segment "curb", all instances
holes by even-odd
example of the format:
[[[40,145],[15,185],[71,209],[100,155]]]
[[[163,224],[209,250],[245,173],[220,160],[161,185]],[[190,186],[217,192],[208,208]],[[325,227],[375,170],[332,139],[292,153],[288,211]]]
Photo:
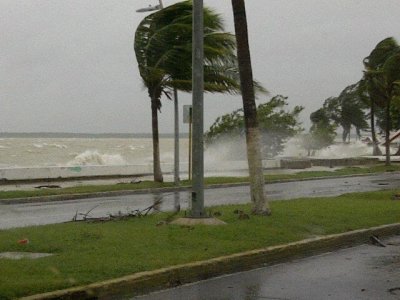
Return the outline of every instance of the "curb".
[[[126,190],[103,192],[86,193],[43,196],[23,198],[0,199],[0,205],[20,204],[46,202],[63,201],[96,198],[109,197],[113,197],[131,195],[139,194],[172,192],[185,191],[191,190],[191,186],[184,186],[180,187],[151,188],[146,189]],[[340,178],[359,177],[373,176],[383,173],[370,173],[368,174],[347,175],[337,176],[330,176],[309,178],[297,179],[293,179],[273,180],[264,182],[266,185],[271,184],[291,182],[298,182],[316,180],[336,179]],[[205,186],[205,189],[212,189],[233,187],[242,186],[248,186],[249,182],[240,182],[236,183],[214,184]],[[392,172],[396,174],[400,172]]]
[[[263,267],[292,260],[358,245],[368,242],[371,235],[375,235],[381,238],[400,234],[400,223],[386,225],[357,230],[339,234],[335,234],[304,240],[283,245],[273,246],[261,249],[248,251],[207,260],[174,266],[152,271],[142,272],[114,279],[88,285],[20,298],[26,300],[74,299],[110,299],[111,297],[127,295],[131,297],[163,289],[227,274]]]

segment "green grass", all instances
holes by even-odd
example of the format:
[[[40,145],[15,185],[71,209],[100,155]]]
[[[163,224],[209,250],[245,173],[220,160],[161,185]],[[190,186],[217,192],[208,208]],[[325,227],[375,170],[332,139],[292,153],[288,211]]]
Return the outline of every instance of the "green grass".
[[[173,187],[173,183],[169,182],[162,183],[158,183],[151,181],[144,181],[139,183],[129,184],[97,185],[86,185],[66,188],[28,191],[0,191],[0,201],[3,199],[24,198],[55,195],[83,194],[100,192],[121,191],[140,190],[154,188],[164,188]],[[363,167],[349,167],[333,170],[335,171],[303,171],[293,174],[278,174],[276,175],[266,174],[264,179],[268,182],[282,180],[298,180],[319,177],[326,177],[352,175],[367,174],[386,172],[400,171],[400,165],[393,165],[389,167],[382,165],[375,165],[377,166]],[[210,177],[205,179],[205,185],[235,183],[245,183],[249,181],[248,177]],[[181,186],[190,186],[191,182],[187,180],[181,182]]]
[[[222,213],[221,218],[228,225],[215,227],[209,226],[185,227],[174,225],[155,226],[159,221],[166,218],[166,214],[151,215],[147,217],[104,223],[71,223],[5,230],[0,230],[0,252],[9,251],[47,252],[56,254],[55,256],[33,260],[0,260],[0,299],[7,299],[105,280],[143,271],[221,256],[248,250],[300,240],[313,236],[337,233],[385,224],[400,222],[400,201],[391,200],[392,195],[398,190],[349,194],[337,197],[302,199],[286,201],[275,201],[271,203],[273,213],[271,217],[251,216],[249,220],[239,220],[233,211],[239,209],[250,212],[250,205],[226,206],[212,207],[213,212],[218,211]],[[18,245],[17,240],[28,237],[30,243],[26,245]]]
[[[140,190],[156,188],[167,187],[172,187],[174,183],[159,183],[151,181],[144,181],[139,183],[133,184],[123,184],[101,185],[85,185],[65,188],[57,189],[48,189],[28,190],[20,191],[22,190],[14,191],[0,191],[0,200],[3,199],[21,198],[30,197],[57,195],[80,194],[92,193],[101,192],[118,191],[127,190]]]

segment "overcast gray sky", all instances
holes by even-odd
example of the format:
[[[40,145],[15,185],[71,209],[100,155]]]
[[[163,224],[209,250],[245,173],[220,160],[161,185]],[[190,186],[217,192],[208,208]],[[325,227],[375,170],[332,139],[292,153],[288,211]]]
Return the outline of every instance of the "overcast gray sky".
[[[154,0],[0,0],[0,131],[27,132],[106,132],[139,133],[151,131],[150,102],[141,82],[133,49],[133,38],[136,27],[145,14],[135,13],[136,9],[159,3]],[[292,105],[302,105],[307,108],[301,117],[307,126],[310,113],[320,107],[325,98],[338,95],[343,88],[358,81],[362,75],[362,61],[380,40],[392,35],[400,41],[400,5],[398,0],[246,0],[254,76],[273,94],[287,95]],[[205,94],[205,128],[209,127],[217,116],[241,107],[241,97]],[[205,4],[216,9],[225,18],[227,31],[234,32],[230,0],[204,0]],[[172,103],[165,99],[160,120],[160,131],[167,134],[173,130]],[[192,96],[181,94],[181,104],[190,104]],[[164,0],[164,6],[179,2],[175,0]],[[266,101],[266,96],[258,101]]]

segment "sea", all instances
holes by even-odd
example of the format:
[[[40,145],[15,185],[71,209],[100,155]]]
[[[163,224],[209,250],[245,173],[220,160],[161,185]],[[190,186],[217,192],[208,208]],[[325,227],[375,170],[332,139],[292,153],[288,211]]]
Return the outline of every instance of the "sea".
[[[46,133],[42,134],[38,133],[19,133],[17,134],[0,134],[0,168],[33,167],[61,166],[110,165],[124,165],[150,163],[152,162],[152,140],[150,135],[145,135],[101,134],[97,135],[91,134],[68,134]],[[172,136],[161,136],[160,141],[161,162],[173,163],[174,147],[174,141]],[[188,137],[180,137],[180,159],[186,162],[188,155]]]
[[[150,134],[139,134],[135,135],[123,134],[82,134],[60,133],[0,133],[0,168],[37,167],[60,166],[86,166],[95,165],[110,166],[144,164],[152,163],[152,139]],[[246,150],[244,138],[240,140],[228,140],[206,148],[204,156],[206,162],[213,164],[223,161],[229,161],[246,160]],[[315,153],[315,157],[328,158],[340,158],[372,155],[372,148],[358,140],[348,144],[339,143],[320,150]],[[172,135],[160,135],[160,158],[162,163],[173,163],[174,157],[174,140]],[[286,143],[286,147],[280,156],[287,157],[299,157],[307,155],[307,151],[300,147],[301,142],[296,138],[292,138]],[[189,157],[188,138],[185,134],[180,139],[180,161],[187,162]]]

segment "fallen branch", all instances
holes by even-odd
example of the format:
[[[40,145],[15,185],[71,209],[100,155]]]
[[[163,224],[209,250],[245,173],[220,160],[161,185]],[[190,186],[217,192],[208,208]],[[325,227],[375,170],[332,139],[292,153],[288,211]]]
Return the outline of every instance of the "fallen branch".
[[[158,197],[152,205],[141,210],[137,209],[130,211],[127,208],[127,213],[123,213],[119,210],[118,214],[113,214],[109,213],[108,216],[98,217],[91,217],[90,214],[93,210],[100,205],[95,206],[85,213],[80,213],[76,212],[72,219],[72,222],[103,222],[112,221],[125,220],[131,218],[141,217],[146,216],[152,211],[157,212],[159,211],[159,207],[162,202],[162,197]]]

